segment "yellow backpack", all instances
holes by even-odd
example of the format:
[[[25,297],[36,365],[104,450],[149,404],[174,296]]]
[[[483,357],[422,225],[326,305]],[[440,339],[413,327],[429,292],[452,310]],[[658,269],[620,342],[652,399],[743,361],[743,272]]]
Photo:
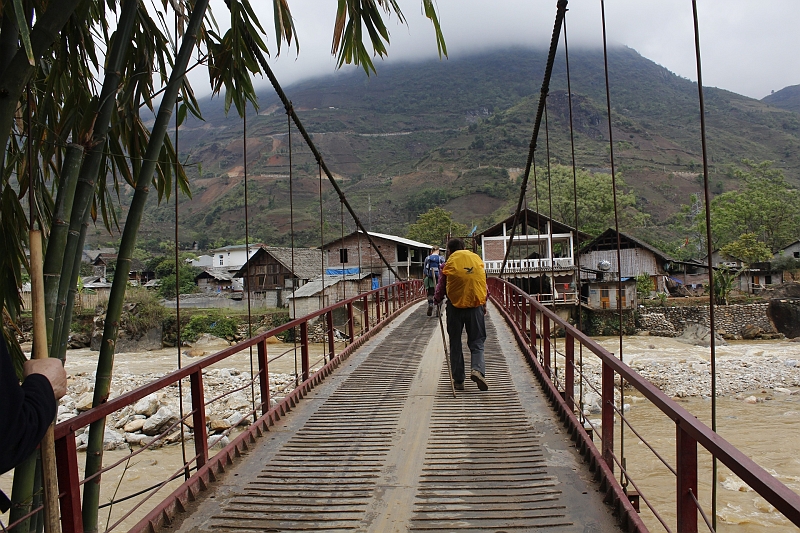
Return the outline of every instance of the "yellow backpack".
[[[449,301],[457,308],[470,308],[485,305],[487,296],[486,276],[483,262],[480,257],[471,251],[459,250],[449,255],[442,271],[446,278],[446,290]]]

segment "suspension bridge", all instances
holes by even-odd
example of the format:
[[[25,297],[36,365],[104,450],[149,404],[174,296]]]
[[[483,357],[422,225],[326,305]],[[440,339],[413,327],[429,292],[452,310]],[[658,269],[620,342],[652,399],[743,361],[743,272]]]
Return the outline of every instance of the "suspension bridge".
[[[254,53],[285,106],[289,130],[289,178],[291,187],[292,121],[318,161],[320,180],[325,173],[341,202],[342,221],[345,210],[398,282],[347,298],[185,366],[178,351],[178,369],[144,386],[98,405],[55,428],[61,528],[68,533],[85,531],[82,490],[99,486],[100,480],[179,430],[191,432],[192,451],[185,451],[182,466],[146,490],[109,499],[130,504],[105,530],[158,531],[449,531],[478,532],[529,531],[664,531],[686,533],[716,529],[716,489],[710,495],[699,492],[698,460],[709,456],[727,467],[790,522],[800,527],[800,497],[626,365],[620,352],[613,355],[545,305],[503,279],[510,256],[494,267],[500,277],[490,279],[490,307],[486,353],[488,391],[451,391],[437,321],[422,312],[423,290],[420,280],[402,280],[375,245],[342,192],[259,50]],[[165,392],[186,382],[191,392],[191,405],[181,409],[181,418],[143,447],[90,472],[81,473],[75,435],[91,425],[102,428],[104,419],[153,393]],[[210,406],[243,389],[237,387],[210,399],[203,378],[211,367],[247,350],[251,357],[251,423],[244,429],[228,428],[229,444],[218,451],[209,446],[207,428]],[[624,435],[635,434],[675,478],[668,505],[656,506],[636,482],[646,473],[627,470]],[[625,418],[624,395],[632,389],[652,403],[675,428],[674,448],[668,455],[655,450]],[[269,354],[268,338],[292,330],[300,365],[294,389],[279,400],[270,398],[270,363],[285,354]],[[565,0],[560,1],[516,214],[523,210],[543,116],[546,129],[546,102],[553,61],[563,27],[566,53]],[[584,417],[583,391],[591,389],[602,399],[599,424]],[[325,331],[321,359],[312,362],[311,326],[322,323]],[[24,531],[42,507],[36,507],[6,528]],[[594,358],[602,368],[598,377],[585,373],[584,358]],[[610,97],[606,78],[612,177],[614,168]],[[245,232],[249,244],[246,156],[245,152]],[[699,42],[696,38],[701,115],[703,111]],[[346,343],[336,342],[335,330],[346,332]],[[712,405],[715,400],[712,339]],[[178,213],[176,189],[176,244],[178,239]]]

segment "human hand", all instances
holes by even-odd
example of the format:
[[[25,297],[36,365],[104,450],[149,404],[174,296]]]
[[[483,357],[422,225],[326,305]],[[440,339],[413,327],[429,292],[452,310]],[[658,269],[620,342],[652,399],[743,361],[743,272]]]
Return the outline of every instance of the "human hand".
[[[23,368],[23,375],[26,377],[32,374],[40,374],[45,376],[49,381],[53,389],[54,395],[57,401],[66,394],[67,386],[67,376],[62,363],[58,358],[46,358],[44,359],[33,359],[25,362]]]

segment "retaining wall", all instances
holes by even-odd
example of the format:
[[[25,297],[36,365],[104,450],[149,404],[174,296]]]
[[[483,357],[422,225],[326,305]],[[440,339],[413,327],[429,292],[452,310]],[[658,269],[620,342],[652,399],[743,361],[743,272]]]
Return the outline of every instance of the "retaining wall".
[[[691,307],[678,307],[648,308],[639,315],[638,324],[639,329],[650,331],[653,335],[668,336],[679,336],[685,328],[687,323],[700,323],[709,328],[709,306],[693,306]],[[717,334],[739,336],[743,327],[748,326],[755,326],[761,329],[765,333],[778,333],[767,316],[768,302],[742,305],[715,306],[715,323]]]

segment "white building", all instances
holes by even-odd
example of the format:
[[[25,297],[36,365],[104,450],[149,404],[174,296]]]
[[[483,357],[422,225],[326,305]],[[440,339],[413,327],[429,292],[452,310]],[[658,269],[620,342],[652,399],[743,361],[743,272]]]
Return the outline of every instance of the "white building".
[[[249,245],[249,256],[245,245],[231,245],[211,250],[212,262],[211,266],[214,268],[220,268],[230,270],[237,270],[264,245],[260,243],[253,243]]]

